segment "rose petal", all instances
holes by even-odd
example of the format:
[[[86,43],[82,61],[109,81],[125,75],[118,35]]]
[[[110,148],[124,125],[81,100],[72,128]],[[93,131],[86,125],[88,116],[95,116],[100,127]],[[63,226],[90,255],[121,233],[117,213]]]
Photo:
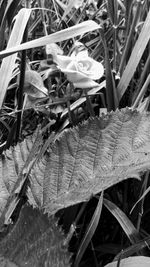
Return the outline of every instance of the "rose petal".
[[[68,80],[72,82],[75,88],[92,88],[98,86],[98,83],[95,82],[91,79],[82,73],[80,72],[68,70],[62,70],[64,69],[60,70],[65,73],[67,77]]]
[[[74,71],[78,71],[78,62],[77,62],[74,60],[72,60],[68,65],[65,71],[70,71],[68,70]]]
[[[68,64],[72,61],[71,57],[67,56],[64,56],[58,55],[54,57],[54,62],[58,64],[57,65],[61,68],[59,69],[63,69],[67,68]]]
[[[67,79],[73,83],[74,83],[75,87],[87,88],[85,87],[89,84],[88,88],[91,88],[97,85],[93,80],[97,80],[97,79],[101,78],[104,72],[104,68],[102,64],[87,56],[87,54],[81,52],[76,55],[78,56],[71,56],[73,57],[57,55],[55,59],[55,61],[58,65],[62,72],[67,75]],[[85,84],[82,83],[86,82],[85,83]]]
[[[91,79],[96,80],[102,77],[104,73],[104,69],[103,65],[99,62],[98,62],[93,59],[89,57],[85,58],[84,60],[84,58],[80,59],[78,57],[78,61],[79,65],[81,62],[83,66],[89,66],[90,68],[85,71],[85,70],[83,71],[85,75],[86,75],[91,78]]]
[[[94,81],[90,79],[86,78],[86,80],[83,80],[85,79],[78,81],[80,82],[74,83],[73,83],[75,88],[89,89],[99,86],[99,84]]]

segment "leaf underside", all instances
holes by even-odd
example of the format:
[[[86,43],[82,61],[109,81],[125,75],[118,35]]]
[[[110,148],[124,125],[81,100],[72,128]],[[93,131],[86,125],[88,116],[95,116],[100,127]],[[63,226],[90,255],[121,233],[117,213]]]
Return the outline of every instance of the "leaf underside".
[[[67,252],[67,248],[63,246],[64,235],[58,226],[54,218],[48,218],[48,216],[41,213],[38,209],[34,209],[30,206],[26,205],[22,210],[17,222],[13,228],[10,232],[0,243],[0,256],[3,256],[6,261],[10,260],[11,262],[16,264],[20,267],[39,267],[43,266],[52,267],[69,267],[71,254]],[[9,265],[13,267],[15,265]]]
[[[30,173],[30,185],[28,189],[28,197],[30,204],[43,208],[50,214],[55,214],[58,210],[83,201],[88,201],[92,195],[96,194],[119,182],[129,178],[139,178],[139,173],[144,171],[150,168],[150,113],[140,113],[127,108],[115,111],[101,117],[91,118],[79,125],[75,128],[64,131],[60,137],[53,144],[49,146],[47,153],[40,161],[35,164]],[[0,162],[0,191],[4,193],[0,200],[0,208],[4,208],[8,196],[4,195],[6,190],[10,193],[17,179],[16,174],[16,169],[20,170],[25,162],[32,161],[32,154],[28,160],[29,152],[35,139],[30,138],[11,150],[7,151]],[[7,189],[10,183],[10,190]],[[5,159],[5,166],[3,163]]]

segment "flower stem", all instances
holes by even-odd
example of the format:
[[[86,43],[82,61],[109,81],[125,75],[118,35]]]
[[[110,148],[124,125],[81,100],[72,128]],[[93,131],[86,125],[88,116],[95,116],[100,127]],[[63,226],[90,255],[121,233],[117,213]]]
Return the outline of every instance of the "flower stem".
[[[86,99],[86,101],[88,109],[89,112],[92,117],[95,117],[95,115],[92,105],[90,98],[87,92],[87,89],[84,90],[84,91]]]

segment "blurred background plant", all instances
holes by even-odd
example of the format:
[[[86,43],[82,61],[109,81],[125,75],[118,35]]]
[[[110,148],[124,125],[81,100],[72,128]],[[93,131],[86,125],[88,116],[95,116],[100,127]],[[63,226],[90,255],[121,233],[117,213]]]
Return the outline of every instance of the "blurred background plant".
[[[123,108],[127,106],[132,109],[137,109],[141,112],[149,111],[150,95],[149,85],[150,47],[149,43],[150,33],[150,2],[146,0],[73,0],[14,0],[8,1],[0,0],[0,58],[1,62],[0,75],[0,145],[1,153],[12,145],[32,134],[40,123],[46,140],[52,132],[59,133],[65,129],[76,125],[90,116],[96,116]],[[140,183],[134,180],[125,181],[105,191],[105,197],[103,201],[104,207],[102,211],[98,209],[102,203],[97,201],[97,197],[93,198],[86,204],[79,204],[58,212],[59,222],[62,226],[69,239],[69,248],[73,255],[72,260],[76,266],[103,266],[115,258],[133,255],[149,255],[149,216],[149,172],[147,172]],[[135,202],[138,202],[134,209],[130,212]],[[23,47],[22,43],[26,43]]]

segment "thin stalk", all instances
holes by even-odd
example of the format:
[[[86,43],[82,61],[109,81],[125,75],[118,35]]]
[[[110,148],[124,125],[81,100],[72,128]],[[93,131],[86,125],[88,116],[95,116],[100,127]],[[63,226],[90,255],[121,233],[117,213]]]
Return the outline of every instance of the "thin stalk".
[[[87,205],[86,201],[85,203],[83,203],[79,212],[74,222],[71,224],[69,232],[67,235],[67,236],[63,243],[64,246],[68,246],[69,243],[76,229],[76,226],[85,209]]]
[[[113,63],[113,68],[116,72],[116,59],[117,43],[117,34],[118,20],[117,16],[118,12],[118,5],[117,0],[114,0],[114,23],[113,28],[114,26],[113,39],[113,47],[114,45],[113,50],[113,60],[114,58]]]
[[[109,58],[109,54],[107,46],[107,44],[104,33],[103,29],[98,30],[100,31],[101,40],[103,45],[105,56],[105,60],[106,78],[106,95],[107,107],[108,111],[115,110],[118,106],[118,99],[117,92],[114,80],[112,73],[111,66]]]
[[[145,197],[143,197],[141,201],[139,214],[138,214],[137,229],[139,232],[140,230],[141,220],[143,215],[144,205]],[[142,196],[142,191],[144,193],[147,188],[149,178],[149,174],[150,172],[148,171],[147,171],[144,178],[146,178],[144,180],[144,184],[141,194]]]
[[[41,9],[40,8],[41,17],[43,25],[44,31],[44,35],[48,35],[47,28],[45,20],[45,16],[44,12],[43,8],[44,10],[44,6],[45,2],[44,4],[45,1],[38,0],[38,4]]]
[[[87,92],[87,89],[84,90],[84,91],[86,99],[86,102],[88,109],[89,112],[92,117],[95,117],[95,115],[92,105],[90,98]]]
[[[24,83],[25,77],[26,61],[26,50],[23,50],[21,54],[22,54],[21,59],[20,76],[18,92],[18,108],[19,112],[17,114],[17,120],[16,137],[16,143],[18,140],[20,135],[21,123],[22,116],[23,100],[23,95]],[[24,34],[23,39],[23,43],[27,41],[28,37],[28,26],[27,24]]]
[[[133,0],[129,1],[124,1],[126,2],[125,5],[126,9],[125,16],[126,25],[126,29],[125,38],[126,36],[126,39],[129,34],[130,29],[131,25],[132,15],[133,1]]]

